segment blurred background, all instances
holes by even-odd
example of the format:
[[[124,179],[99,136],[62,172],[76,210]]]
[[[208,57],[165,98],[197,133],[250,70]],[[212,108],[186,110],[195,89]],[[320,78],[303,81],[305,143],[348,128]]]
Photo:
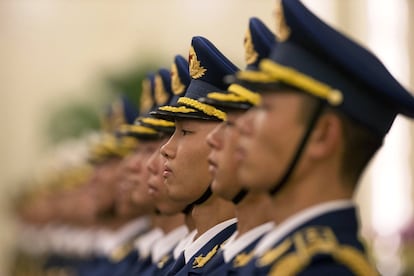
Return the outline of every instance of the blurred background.
[[[116,93],[125,93],[138,102],[142,78],[147,71],[161,66],[169,68],[175,54],[186,56],[192,35],[202,35],[209,39],[240,68],[244,67],[243,39],[249,17],[258,16],[273,30],[274,22],[272,14],[275,0],[213,0],[205,1],[183,0],[127,0],[123,1],[95,0],[84,1],[44,0],[29,1],[1,0],[0,5],[0,119],[2,128],[0,142],[0,275],[8,275],[8,265],[17,239],[13,211],[16,199],[20,192],[37,184],[33,179],[47,168],[58,166],[60,157],[65,156],[65,162],[73,162],[85,152],[84,140],[100,126],[100,114]],[[414,251],[413,193],[414,175],[414,123],[399,117],[387,137],[385,145],[363,177],[356,198],[361,210],[362,234],[367,240],[383,275],[401,275],[412,271]],[[372,50],[404,86],[414,92],[414,33],[410,26],[414,26],[414,0],[305,0],[307,6],[326,21]]]

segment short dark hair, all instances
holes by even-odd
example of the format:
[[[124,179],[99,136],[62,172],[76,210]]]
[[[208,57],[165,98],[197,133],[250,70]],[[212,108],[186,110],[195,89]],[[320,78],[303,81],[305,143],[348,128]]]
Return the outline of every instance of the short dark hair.
[[[340,112],[336,112],[342,123],[344,146],[344,151],[342,157],[342,173],[344,178],[356,184],[368,163],[383,144],[383,138],[378,134]]]
[[[344,148],[342,156],[341,172],[343,179],[355,186],[368,163],[383,143],[383,137],[338,110],[327,106],[322,114],[332,113],[339,117],[342,127]],[[303,111],[300,119],[305,123],[308,123],[310,117],[315,111],[318,99],[309,95],[305,95],[303,102]]]

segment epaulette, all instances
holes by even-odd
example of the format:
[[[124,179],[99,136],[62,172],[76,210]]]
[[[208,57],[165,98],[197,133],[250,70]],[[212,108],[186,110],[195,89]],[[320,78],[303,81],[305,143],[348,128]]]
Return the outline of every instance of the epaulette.
[[[319,255],[329,257],[336,263],[345,267],[355,275],[380,275],[370,263],[366,255],[358,249],[350,245],[340,244],[331,228],[327,227],[309,227],[298,231],[283,241],[276,249],[272,249],[259,260],[259,265],[268,265],[275,261],[270,270],[269,275],[296,275],[303,271],[312,264],[313,258]],[[283,255],[292,244],[296,251]]]
[[[54,268],[49,268],[47,269],[43,272],[45,276],[75,276],[77,272],[72,269],[63,267],[52,267]]]
[[[233,263],[233,267],[236,268],[242,267],[246,265],[252,260],[254,256],[254,252],[247,253],[243,252],[235,256]]]
[[[169,260],[171,257],[172,259],[172,254],[170,253],[165,254],[159,261],[158,260],[157,267],[158,269],[162,269]]]
[[[129,253],[131,253],[134,248],[133,244],[131,243],[126,243],[116,248],[111,252],[109,257],[110,259],[113,263],[117,263],[124,259]]]

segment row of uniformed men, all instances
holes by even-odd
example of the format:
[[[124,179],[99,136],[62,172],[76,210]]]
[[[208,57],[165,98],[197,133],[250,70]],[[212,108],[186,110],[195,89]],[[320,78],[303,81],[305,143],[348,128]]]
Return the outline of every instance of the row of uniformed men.
[[[323,22],[297,0],[283,0],[276,7],[276,37],[259,19],[251,18],[244,43],[247,67],[242,72],[209,41],[201,36],[192,38],[188,62],[180,56],[176,57],[170,72],[162,69],[144,81],[139,118],[117,128],[116,135],[105,138],[94,149],[92,156],[95,165],[93,175],[72,199],[86,197],[83,202],[90,205],[89,214],[78,218],[75,212],[67,212],[69,219],[81,225],[104,225],[116,230],[111,234],[93,231],[80,235],[72,228],[65,240],[68,252],[76,237],[82,246],[92,242],[96,252],[89,251],[89,258],[50,257],[45,268],[51,273],[71,272],[78,275],[378,275],[358,235],[357,209],[351,199],[359,178],[367,163],[378,149],[398,112],[414,118],[414,98],[388,72],[378,59],[369,52]],[[121,100],[120,113],[114,108],[114,114],[128,114],[128,103]]]

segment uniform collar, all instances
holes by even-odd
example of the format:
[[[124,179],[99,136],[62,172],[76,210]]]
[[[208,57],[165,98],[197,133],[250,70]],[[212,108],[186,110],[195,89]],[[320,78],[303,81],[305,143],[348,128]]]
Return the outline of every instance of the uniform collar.
[[[231,261],[237,254],[261,236],[268,232],[275,226],[274,222],[267,222],[252,229],[237,238],[236,239],[237,233],[236,231],[223,246],[224,251],[223,252],[224,261],[227,263]]]
[[[159,239],[164,235],[162,230],[159,228],[155,228],[137,238],[134,242],[134,246],[138,251],[140,258],[145,258],[150,255],[151,249],[155,241]]]
[[[182,239],[181,240],[174,249],[173,256],[174,254],[174,259],[177,260],[182,252],[183,252],[188,245],[192,242],[194,238],[197,233],[197,232],[195,229],[189,233]]]
[[[289,233],[299,226],[317,217],[322,215],[333,211],[346,209],[355,207],[355,204],[350,200],[336,200],[319,204],[306,209],[301,211],[290,217],[278,225],[274,230],[270,232],[260,241],[255,250],[255,255],[260,256]]]
[[[175,245],[188,234],[188,228],[184,225],[178,227],[171,231],[161,238],[156,241],[153,246],[151,250],[152,258],[152,263],[156,263],[161,260],[162,257],[172,250]]]
[[[211,228],[204,233],[194,241],[190,244],[187,247],[184,251],[185,261],[187,264],[191,257],[195,254],[207,243],[215,236],[227,227],[237,222],[237,219],[233,218],[220,223]]]
[[[107,255],[111,253],[115,249],[121,245],[133,239],[138,235],[148,228],[149,222],[147,218],[139,218],[134,220],[130,221],[117,230],[116,231],[104,230],[100,231],[97,238],[96,242],[97,250],[99,254]]]

